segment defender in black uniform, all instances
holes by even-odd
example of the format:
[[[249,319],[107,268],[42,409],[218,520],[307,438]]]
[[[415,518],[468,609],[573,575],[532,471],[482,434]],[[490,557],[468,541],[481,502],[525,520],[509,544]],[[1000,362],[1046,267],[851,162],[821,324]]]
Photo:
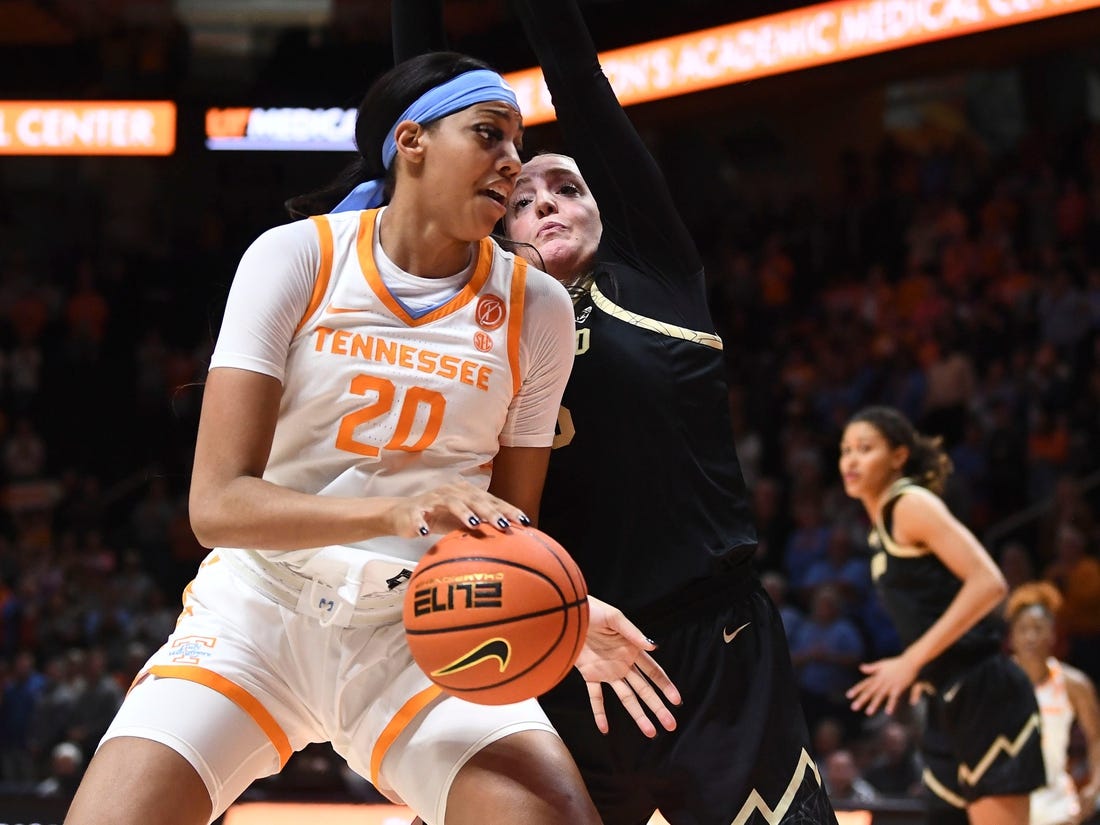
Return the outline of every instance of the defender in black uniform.
[[[861,666],[865,678],[848,692],[853,708],[872,714],[882,707],[889,713],[906,694],[914,704],[922,693],[929,694],[928,721],[921,748],[926,764],[923,782],[940,805],[966,811],[973,825],[1027,825],[1030,792],[1045,784],[1038,706],[1030,683],[1024,672],[1001,651],[1002,626],[992,613],[1007,591],[1002,574],[974,536],[952,516],[937,494],[952,467],[936,440],[920,435],[896,409],[872,406],[857,413],[847,425],[841,444],[840,467],[846,492],[862,501],[873,524],[871,542],[879,549],[872,561],[872,576],[905,648],[899,656]]]
[[[605,824],[642,825],[658,807],[672,825],[836,823],[813,762],[781,620],[750,567],[756,539],[729,421],[722,349],[707,308],[701,259],[677,212],[660,172],[614,96],[574,1],[523,0],[515,4],[546,78],[573,157],[543,154],[526,163],[508,206],[508,236],[537,250],[529,259],[565,283],[575,295],[577,360],[565,396],[541,510],[541,526],[575,555],[593,593],[612,599],[657,642],[660,661],[684,697],[676,731],[645,738],[618,702],[609,702],[605,736],[593,725],[584,684],[575,673],[542,702],[577,762]],[[438,28],[440,2],[403,0],[393,5],[398,58],[423,49],[425,34]]]

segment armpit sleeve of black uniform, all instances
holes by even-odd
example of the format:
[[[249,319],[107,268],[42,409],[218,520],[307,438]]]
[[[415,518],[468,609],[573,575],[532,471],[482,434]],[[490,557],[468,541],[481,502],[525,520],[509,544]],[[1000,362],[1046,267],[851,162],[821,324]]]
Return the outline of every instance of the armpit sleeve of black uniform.
[[[541,67],[566,141],[599,205],[605,236],[628,261],[644,271],[656,272],[662,277],[699,277],[702,267],[700,256],[674,205],[662,173],[620,105],[600,65],[596,48],[574,0],[511,0]]]
[[[391,0],[391,15],[392,35],[395,64],[419,55],[435,51],[443,51],[449,48],[443,21],[443,0]]]

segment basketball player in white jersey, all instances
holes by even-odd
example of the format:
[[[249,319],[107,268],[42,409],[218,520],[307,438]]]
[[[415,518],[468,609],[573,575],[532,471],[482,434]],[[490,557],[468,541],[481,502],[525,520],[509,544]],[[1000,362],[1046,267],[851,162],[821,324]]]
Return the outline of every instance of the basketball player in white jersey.
[[[426,56],[400,65],[377,81],[360,108],[356,132],[361,158],[341,185],[345,199],[307,210],[314,217],[268,231],[247,250],[235,276],[205,391],[190,496],[192,526],[201,543],[214,548],[187,589],[177,629],[144,667],[89,767],[66,820],[69,825],[203,825],[219,817],[253,780],[278,772],[294,751],[325,740],[384,794],[413,808],[428,824],[599,822],[574,763],[535,701],[488,708],[443,695],[411,661],[400,620],[403,587],[421,555],[442,533],[461,526],[500,529],[535,519],[561,394],[573,359],[571,301],[558,283],[486,240],[515,184],[522,123],[514,93],[481,62],[453,53]],[[605,680],[643,720],[642,702],[673,724],[645,673],[676,702],[675,690],[645,651],[653,645],[615,609],[593,600],[590,637],[578,666],[597,690]],[[325,191],[293,202],[300,207],[332,194]]]
[[[1029,582],[1015,589],[1006,602],[1005,612],[1010,632],[1009,640],[1016,660],[1034,684],[1042,720],[1042,748],[1049,782],[1030,796],[1030,825],[1071,825],[1088,820],[1096,811],[1097,798],[1100,793],[1100,709],[1095,688],[1088,676],[1054,657],[1056,617],[1062,602],[1061,593],[1049,582]],[[1066,766],[1072,726],[1076,719],[1087,741],[1089,773],[1085,783],[1079,790]]]

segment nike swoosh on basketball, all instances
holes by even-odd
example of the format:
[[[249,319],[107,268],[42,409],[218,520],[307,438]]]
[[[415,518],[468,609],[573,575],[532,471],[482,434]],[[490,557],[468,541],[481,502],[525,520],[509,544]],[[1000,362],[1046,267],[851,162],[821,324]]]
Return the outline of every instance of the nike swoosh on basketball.
[[[752,622],[747,622],[731,632],[727,632],[724,627],[722,632],[723,639],[726,644],[730,644],[734,639],[744,628],[748,626]]]
[[[429,675],[436,676],[449,675],[469,668],[489,659],[497,659],[499,663],[499,670],[502,674],[506,670],[510,657],[510,644],[504,638],[495,638],[483,642],[468,653],[451,663],[434,671]]]

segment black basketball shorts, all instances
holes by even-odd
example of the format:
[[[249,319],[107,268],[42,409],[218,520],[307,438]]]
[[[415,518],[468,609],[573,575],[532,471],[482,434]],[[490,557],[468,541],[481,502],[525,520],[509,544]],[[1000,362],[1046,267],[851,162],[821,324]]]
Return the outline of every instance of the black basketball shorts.
[[[920,746],[925,762],[924,782],[937,805],[964,809],[968,803],[986,796],[1026,795],[1046,783],[1041,746],[1040,717],[1034,690],[1026,674],[1006,655],[996,654],[980,661],[929,699],[927,723]]]
[[[652,741],[640,732],[610,688],[604,691],[611,733],[603,736],[594,724],[584,683],[576,671],[540,701],[576,760],[605,825],[644,825],[656,808],[673,825],[835,825],[836,819],[809,751],[809,740],[780,616],[751,571],[744,567],[693,586],[632,619],[659,646],[653,654],[683,694],[683,705],[673,709],[679,727],[672,733],[661,731]]]

